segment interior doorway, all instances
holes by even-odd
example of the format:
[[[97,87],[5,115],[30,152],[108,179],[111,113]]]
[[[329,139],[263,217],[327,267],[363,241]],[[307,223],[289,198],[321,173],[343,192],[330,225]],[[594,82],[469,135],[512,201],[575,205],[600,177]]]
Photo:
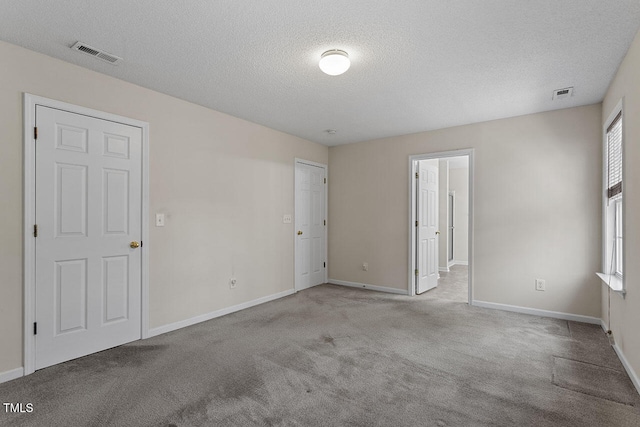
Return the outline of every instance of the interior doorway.
[[[295,165],[295,261],[295,290],[298,291],[327,282],[327,225],[326,221],[327,215],[327,165],[320,164],[296,158]]]
[[[426,297],[446,299],[461,302],[472,303],[473,194],[473,150],[459,150],[455,151],[409,156],[410,179],[410,249],[408,294],[413,295],[421,294]]]
[[[454,248],[455,240],[454,238],[455,228],[454,224],[455,220],[455,191],[449,191],[448,200],[448,226],[449,232],[447,242],[448,240],[447,261],[448,263],[452,263],[454,259]]]
[[[24,194],[25,206],[25,264],[24,371],[26,375],[39,369],[146,337],[148,330],[148,254],[142,243],[148,241],[148,124],[143,122],[45,98],[25,94],[25,176]]]
[[[437,159],[417,160],[416,185],[416,198],[417,204],[415,228],[416,244],[416,293],[421,294],[438,287],[439,255],[439,248],[438,243],[440,235],[439,226],[439,163]]]

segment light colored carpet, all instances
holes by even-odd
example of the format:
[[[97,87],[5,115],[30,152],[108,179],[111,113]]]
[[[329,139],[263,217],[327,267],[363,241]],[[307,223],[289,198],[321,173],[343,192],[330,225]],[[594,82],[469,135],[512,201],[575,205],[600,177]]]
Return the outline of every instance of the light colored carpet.
[[[413,298],[324,284],[286,298],[186,328],[44,369],[29,376],[0,385],[2,402],[33,402],[33,414],[0,414],[0,425],[20,426],[360,426],[640,426],[640,401],[601,328],[597,326],[471,307],[466,304],[433,298]],[[593,385],[602,382],[602,390]]]
[[[438,286],[422,294],[420,296],[437,298],[461,302],[468,302],[468,267],[464,265],[452,265],[449,272],[440,272],[440,277],[438,280]]]

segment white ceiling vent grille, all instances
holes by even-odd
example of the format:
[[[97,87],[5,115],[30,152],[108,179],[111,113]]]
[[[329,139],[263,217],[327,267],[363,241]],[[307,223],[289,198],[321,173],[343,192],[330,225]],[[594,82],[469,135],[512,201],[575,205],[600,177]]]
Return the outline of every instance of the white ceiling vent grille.
[[[570,87],[566,88],[554,90],[552,100],[557,100],[567,98],[573,96],[573,87]]]
[[[122,58],[116,56],[96,48],[92,47],[81,42],[76,42],[71,48],[102,60],[111,64],[117,64],[122,61]]]

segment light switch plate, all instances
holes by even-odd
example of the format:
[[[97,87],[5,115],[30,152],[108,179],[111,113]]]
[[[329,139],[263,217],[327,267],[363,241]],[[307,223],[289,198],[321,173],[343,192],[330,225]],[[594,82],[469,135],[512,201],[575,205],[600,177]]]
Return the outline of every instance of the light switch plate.
[[[283,223],[288,224],[292,223],[292,215],[290,214],[286,214],[284,215],[283,216]]]
[[[155,223],[156,227],[164,227],[165,223],[165,215],[161,213],[157,213],[155,219]]]

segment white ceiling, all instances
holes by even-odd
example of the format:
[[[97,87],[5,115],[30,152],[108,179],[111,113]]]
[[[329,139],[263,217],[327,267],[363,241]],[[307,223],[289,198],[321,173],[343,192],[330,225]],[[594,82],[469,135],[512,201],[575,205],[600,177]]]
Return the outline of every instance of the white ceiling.
[[[640,2],[636,0],[485,0],[328,0],[318,1],[288,0],[257,1],[241,0],[66,0],[0,0],[0,39],[134,83],[326,145],[335,145],[600,102],[640,25]],[[316,65],[322,52],[334,48],[346,50],[353,61],[350,71],[334,78],[323,74]],[[116,67],[68,48],[79,40],[125,59]],[[552,90],[571,86],[575,88],[573,97],[552,102]],[[333,136],[326,129],[338,130]]]

